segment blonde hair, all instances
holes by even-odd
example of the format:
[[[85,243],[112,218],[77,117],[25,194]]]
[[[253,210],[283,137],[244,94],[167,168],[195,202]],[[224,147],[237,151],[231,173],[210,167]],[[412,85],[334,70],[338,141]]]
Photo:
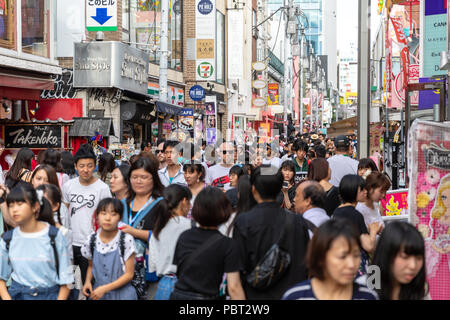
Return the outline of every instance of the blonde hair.
[[[437,193],[435,205],[432,210],[432,218],[435,219],[440,219],[445,213],[447,209],[444,205],[444,204],[441,198],[443,192],[446,190],[450,189],[450,175],[448,175],[442,179]]]

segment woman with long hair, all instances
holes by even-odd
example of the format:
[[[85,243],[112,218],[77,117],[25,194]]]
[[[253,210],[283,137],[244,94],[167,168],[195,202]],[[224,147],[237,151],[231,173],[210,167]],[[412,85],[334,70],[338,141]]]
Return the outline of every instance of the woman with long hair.
[[[420,232],[413,226],[404,222],[394,221],[387,224],[380,237],[373,258],[372,264],[379,267],[381,274],[381,280],[380,287],[376,289],[381,300],[422,300],[426,298],[427,292],[425,265],[425,247],[424,240]]]
[[[76,178],[77,174],[75,168],[74,158],[72,153],[68,151],[62,151],[61,154],[61,164],[63,168],[63,172],[68,175],[70,179]]]
[[[190,209],[190,200],[192,196],[191,192],[187,187],[177,184],[173,184],[164,189],[163,194],[164,198],[161,203],[149,243],[149,272],[156,272],[157,276],[161,278],[158,284],[158,288],[154,300],[168,300],[177,280],[176,275],[176,266],[172,264],[176,244],[180,234],[191,227],[191,220],[186,218],[187,214]]]
[[[115,168],[112,172],[110,182],[110,189],[115,198],[121,200],[128,197],[129,187],[130,189],[129,182],[130,165],[125,164],[121,164],[121,165]]]
[[[44,153],[43,159],[41,164],[46,164],[51,166],[56,170],[59,185],[60,189],[70,178],[67,174],[64,173],[64,171],[63,167],[61,163],[61,153],[58,151],[54,149],[50,148],[51,149],[47,149]]]
[[[282,190],[283,198],[282,207],[289,210],[293,209],[294,205],[294,201],[296,193],[296,188],[297,186],[295,182],[295,163],[291,160],[285,160],[281,165],[279,171],[283,176],[284,181]]]
[[[219,231],[223,234],[227,236],[232,237],[233,233],[233,229],[234,223],[239,215],[252,209],[257,203],[252,194],[252,189],[250,181],[250,177],[248,175],[244,175],[239,178],[238,187],[238,199],[235,212],[233,212],[227,222],[219,226]]]
[[[8,188],[11,189],[17,184],[17,182],[21,180],[27,182],[31,182],[32,168],[32,161],[34,157],[34,154],[32,150],[26,147],[20,149],[17,155],[13,164],[10,169],[6,175],[5,179],[5,183]]]
[[[58,187],[59,190],[59,185],[58,180],[55,169],[51,166],[46,164],[41,164],[34,170],[32,175],[31,178],[31,183],[35,189],[41,185],[44,184],[52,184]]]
[[[107,184],[110,185],[111,174],[114,169],[115,169],[116,165],[114,160],[114,156],[110,153],[104,153],[99,157],[98,166],[98,170],[97,174],[98,178]]]
[[[159,178],[158,171],[159,165],[158,161],[153,161],[146,157],[138,157],[132,164],[130,169],[128,198],[122,200],[124,205],[123,224],[121,227],[123,232],[130,234],[134,237],[136,244],[136,268],[140,269],[144,269],[144,262],[150,236],[153,229],[157,214],[164,188]],[[150,300],[156,292],[157,284],[157,278],[155,273],[147,293],[139,292],[139,299],[145,299],[145,294]],[[141,283],[141,287],[145,287],[145,284]]]

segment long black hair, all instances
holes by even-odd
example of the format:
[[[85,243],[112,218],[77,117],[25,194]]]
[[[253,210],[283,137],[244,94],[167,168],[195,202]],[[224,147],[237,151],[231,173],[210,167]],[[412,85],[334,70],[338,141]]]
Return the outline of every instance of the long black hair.
[[[257,203],[253,196],[252,191],[252,187],[250,182],[250,178],[248,175],[244,175],[239,178],[238,183],[238,199],[236,209],[236,213],[231,224],[229,226],[227,230],[227,235],[229,235],[239,214],[249,211],[254,207]]]
[[[58,151],[51,148],[45,151],[43,156],[42,163],[43,164],[47,164],[53,167],[56,171],[57,172],[63,172],[63,168],[61,162],[61,153]]]
[[[423,265],[416,277],[408,284],[401,284],[399,296],[400,300],[422,300],[426,295],[425,248],[424,240],[420,232],[413,225],[403,222],[395,221],[387,224],[380,236],[374,255],[372,263],[380,268],[381,274],[381,287],[376,290],[381,300],[392,300],[392,296],[395,279],[393,275],[392,268],[395,259],[398,253],[403,252],[408,255],[420,256],[423,260]]]
[[[53,217],[53,213],[49,202],[43,195],[41,201],[40,200],[36,191],[31,184],[24,182],[20,181],[10,192],[7,197],[6,200],[8,207],[13,203],[18,202],[27,202],[32,208],[36,203],[40,203],[40,209],[36,217],[37,220],[47,222],[51,225],[55,225]]]
[[[41,190],[44,192],[44,196],[46,196],[51,204],[55,205],[58,204],[58,210],[56,211],[57,215],[57,222],[62,225],[62,221],[60,212],[61,208],[62,200],[62,196],[60,190],[56,185],[52,184],[44,184],[37,187],[36,190]]]
[[[22,147],[19,151],[13,164],[5,177],[9,180],[17,181],[20,180],[19,177],[20,173],[22,169],[31,170],[32,160],[34,156],[34,154],[32,150],[26,147]],[[8,185],[9,188],[12,185]]]
[[[105,181],[107,177],[107,174],[112,172],[115,168],[116,167],[114,159],[114,156],[110,153],[104,153],[99,157],[98,166],[98,171],[100,175],[102,181]]]
[[[76,171],[74,165],[74,158],[71,152],[69,151],[64,151],[62,152],[61,153],[61,164],[63,168],[63,172],[70,176],[74,176],[76,173]]]
[[[158,211],[157,209],[155,224],[152,232],[156,239],[158,239],[159,234],[166,225],[172,216],[173,215],[173,211],[179,204],[184,198],[189,200],[193,197],[190,189],[182,185],[176,184],[172,184],[164,189],[163,194],[164,199],[159,202]]]

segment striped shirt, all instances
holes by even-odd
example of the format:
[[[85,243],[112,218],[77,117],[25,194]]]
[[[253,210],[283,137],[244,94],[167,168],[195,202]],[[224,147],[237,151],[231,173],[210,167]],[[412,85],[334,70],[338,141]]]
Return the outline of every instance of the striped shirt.
[[[311,284],[311,280],[307,280],[298,284],[286,291],[281,300],[318,300],[313,291]],[[353,286],[353,291],[352,300],[378,300],[378,296],[376,292],[354,281]]]

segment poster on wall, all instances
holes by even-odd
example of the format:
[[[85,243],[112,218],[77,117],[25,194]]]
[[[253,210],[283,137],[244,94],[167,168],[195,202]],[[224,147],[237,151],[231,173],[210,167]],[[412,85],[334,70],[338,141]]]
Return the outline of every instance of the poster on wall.
[[[184,108],[179,116],[179,118],[178,127],[184,132],[189,133],[191,137],[193,137],[194,131],[194,112],[192,108]]]
[[[427,280],[432,300],[450,300],[450,294],[450,126],[440,123],[427,121],[415,120],[410,130],[408,143],[409,147],[408,154],[409,163],[408,168],[410,180],[408,204],[410,212],[410,221],[422,234],[425,240],[426,255],[425,259]]]
[[[205,104],[206,124],[206,128],[207,144],[215,144],[216,142],[217,130],[217,122],[216,124],[217,116],[217,109],[216,96],[206,96],[205,99]]]
[[[397,190],[388,191],[385,198],[381,200],[381,204],[383,209],[383,216],[392,217],[398,217],[403,216],[406,220],[408,217],[408,205],[407,201],[408,195],[408,189],[401,189]]]

